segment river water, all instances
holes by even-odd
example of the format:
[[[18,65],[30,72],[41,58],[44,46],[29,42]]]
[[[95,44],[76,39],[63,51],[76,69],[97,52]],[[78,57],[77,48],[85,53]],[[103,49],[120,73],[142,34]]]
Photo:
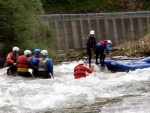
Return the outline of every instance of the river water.
[[[77,61],[73,61],[69,63],[61,63],[63,64],[54,65],[54,79],[43,79],[27,78],[8,76],[4,74],[6,70],[0,70],[0,113],[150,113],[150,68],[142,69],[138,69],[134,71],[127,72],[122,72],[112,73],[107,70],[107,68],[102,68],[95,65],[95,71],[91,74],[85,78],[78,79],[74,79],[73,72],[74,67],[77,65]]]

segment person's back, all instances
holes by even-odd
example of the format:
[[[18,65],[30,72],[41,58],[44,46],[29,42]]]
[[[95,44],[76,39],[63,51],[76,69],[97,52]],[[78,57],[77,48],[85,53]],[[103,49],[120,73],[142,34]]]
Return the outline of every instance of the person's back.
[[[29,50],[25,50],[24,53],[24,55],[19,56],[17,62],[17,71],[19,76],[28,77],[32,77],[32,75],[28,70],[29,68],[34,69],[34,68],[29,57],[31,56],[31,51]]]
[[[75,65],[74,72],[74,78],[77,79],[84,77],[88,76],[87,75],[86,72],[91,73],[93,72],[94,68],[94,66],[93,66],[90,68],[89,68],[85,66],[84,67],[84,62],[83,61],[79,61],[79,63],[76,67]]]
[[[51,75],[53,78],[53,64],[51,60],[52,59],[47,58],[48,52],[47,50],[42,50],[41,52],[42,58],[39,63],[38,68],[38,76],[44,78],[51,78]]]

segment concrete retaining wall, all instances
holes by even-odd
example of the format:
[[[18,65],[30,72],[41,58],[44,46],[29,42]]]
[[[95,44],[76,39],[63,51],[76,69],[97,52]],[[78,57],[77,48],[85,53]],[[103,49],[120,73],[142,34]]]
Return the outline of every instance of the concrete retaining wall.
[[[55,29],[56,29],[57,33],[57,49],[60,50],[76,49],[85,48],[85,42],[86,38],[89,34],[90,30],[95,30],[95,35],[97,39],[97,41],[105,39],[109,39],[113,42],[112,46],[118,45],[118,44],[127,42],[128,41],[134,41],[138,39],[138,38],[142,38],[149,30],[150,22],[150,16],[146,16],[148,15],[144,16],[140,16],[118,17],[94,18],[83,18],[66,20],[52,21],[52,24]]]

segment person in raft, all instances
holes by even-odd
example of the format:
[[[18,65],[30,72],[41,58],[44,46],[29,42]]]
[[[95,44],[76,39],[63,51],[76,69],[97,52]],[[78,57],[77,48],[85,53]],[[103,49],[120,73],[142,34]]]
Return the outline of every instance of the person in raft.
[[[32,77],[32,75],[28,70],[29,68],[34,69],[33,65],[32,64],[31,59],[29,58],[31,55],[31,51],[29,50],[25,50],[24,53],[24,55],[19,56],[17,60],[17,71],[19,76],[26,77]]]
[[[17,71],[16,62],[19,55],[18,56],[19,48],[17,47],[13,47],[12,50],[13,51],[9,53],[6,58],[6,63],[8,64],[6,64],[9,68],[7,70],[7,75],[10,75],[10,73],[15,72]]]
[[[94,66],[93,65],[89,68],[84,65],[84,61],[80,60],[78,63],[78,64],[74,69],[74,78],[77,79],[84,77],[88,76],[87,75],[86,72],[91,73],[94,71]]]
[[[34,67],[38,67],[39,62],[40,60],[39,61],[41,50],[39,49],[35,49],[34,51],[34,55],[30,58],[32,63]],[[33,69],[32,74],[34,77],[38,76],[38,68],[34,68],[36,69]]]
[[[40,61],[39,60],[38,69],[38,76],[44,78],[45,79],[49,78],[54,77],[53,74],[53,63],[51,59],[49,58],[48,57],[48,51],[46,50],[42,50],[41,53],[42,57]]]

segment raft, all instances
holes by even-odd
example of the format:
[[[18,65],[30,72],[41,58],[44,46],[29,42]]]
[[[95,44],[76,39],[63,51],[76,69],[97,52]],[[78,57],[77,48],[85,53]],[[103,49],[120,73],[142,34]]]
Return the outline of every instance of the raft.
[[[107,66],[108,70],[110,70],[112,72],[127,72],[132,71],[138,69],[149,68],[150,66],[150,57],[146,57],[148,58],[144,58],[134,62],[126,62],[118,61],[111,59],[105,60],[105,65]]]

